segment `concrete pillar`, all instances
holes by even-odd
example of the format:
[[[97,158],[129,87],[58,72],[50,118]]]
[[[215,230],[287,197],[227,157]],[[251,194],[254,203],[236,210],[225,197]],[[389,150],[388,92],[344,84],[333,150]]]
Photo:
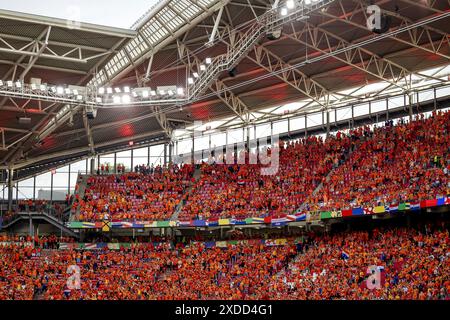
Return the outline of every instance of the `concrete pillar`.
[[[13,197],[13,191],[14,183],[13,179],[14,169],[9,169],[8,172],[8,211],[12,211]]]
[[[173,161],[172,157],[173,155],[173,144],[171,141],[169,144],[169,163],[172,163]]]
[[[408,95],[409,112],[410,121],[413,121],[413,93],[411,92],[409,92]]]
[[[330,134],[330,112],[328,109],[326,112],[326,137],[329,138]]]
[[[168,148],[168,144],[166,144],[168,143],[164,144],[164,167],[167,167],[167,156]]]
[[[195,150],[194,152],[195,148],[195,133],[192,137],[192,142],[191,157],[191,163],[195,165]]]
[[[90,174],[93,175],[95,174],[95,157],[94,157],[90,159],[91,163],[90,170]]]

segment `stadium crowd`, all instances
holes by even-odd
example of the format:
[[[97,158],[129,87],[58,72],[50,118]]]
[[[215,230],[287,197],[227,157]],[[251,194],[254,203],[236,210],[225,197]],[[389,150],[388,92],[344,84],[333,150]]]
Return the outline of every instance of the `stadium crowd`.
[[[267,175],[262,171],[265,166],[260,164],[242,164],[226,165],[202,164],[202,175],[192,191],[187,197],[187,201],[179,218],[189,220],[199,218],[205,219],[261,217],[281,217],[294,212],[321,182],[323,177],[335,166],[343,162],[352,145],[351,137],[342,135],[328,139],[324,142],[322,138],[313,136],[299,141],[288,143],[286,147],[281,143],[279,148],[272,150],[268,150],[270,159],[272,153],[279,152],[279,170],[274,174]]]
[[[353,207],[366,206],[372,207],[410,201],[418,201],[437,198],[450,194],[450,180],[449,176],[450,164],[450,113],[436,112],[432,117],[425,119],[423,114],[417,117],[415,121],[408,123],[402,121],[394,127],[390,121],[385,127],[375,128],[372,137],[362,142],[346,162],[334,171],[329,180],[325,180],[323,188],[316,196],[309,199],[309,210],[339,210]]]
[[[106,175],[89,176],[86,190],[82,199],[76,198],[75,208],[79,207],[79,213],[77,213],[76,219],[82,221],[119,220],[124,221],[137,219],[143,221],[168,220],[172,215],[176,207],[181,200],[186,188],[192,183],[192,178],[194,167],[190,165],[185,165],[181,167],[175,165],[165,170],[160,166],[156,168],[153,174],[133,173]]]
[[[80,221],[123,220],[144,220],[148,221],[169,220],[175,211],[176,205],[184,201],[178,220],[234,218],[243,219],[250,217],[282,217],[294,213],[301,208],[305,211],[329,211],[347,209],[360,206],[373,207],[408,201],[420,201],[450,194],[450,133],[450,112],[438,111],[428,118],[420,115],[412,122],[402,120],[396,125],[391,121],[387,121],[385,126],[371,128],[365,126],[332,135],[325,140],[320,137],[313,136],[290,142],[281,142],[279,147],[268,151],[269,156],[275,153],[279,154],[279,166],[276,173],[271,175],[263,174],[262,169],[268,167],[261,164],[249,164],[249,154],[238,155],[246,159],[245,164],[229,164],[201,163],[201,175],[197,182],[193,177],[194,165],[148,168],[143,166],[135,168],[136,173],[91,176],[83,199],[76,198],[74,208],[81,207],[76,219]]]
[[[165,243],[136,245],[129,249],[87,251],[65,250],[44,250],[17,244],[4,245],[0,249],[0,299],[11,299],[92,300],[144,299],[159,300],[198,299],[310,299],[314,300],[331,299],[450,299],[450,270],[449,249],[450,239],[448,229],[437,228],[428,232],[419,232],[413,229],[397,228],[370,232],[360,231],[323,235],[309,235],[303,243],[295,245],[292,239],[284,246],[267,246],[258,241],[247,241],[221,248],[206,248],[204,243],[193,243],[189,245]],[[365,285],[367,277],[366,270],[371,265],[378,266],[384,275],[380,288],[371,290]],[[68,268],[71,264],[78,266],[80,271],[80,287],[70,287]]]

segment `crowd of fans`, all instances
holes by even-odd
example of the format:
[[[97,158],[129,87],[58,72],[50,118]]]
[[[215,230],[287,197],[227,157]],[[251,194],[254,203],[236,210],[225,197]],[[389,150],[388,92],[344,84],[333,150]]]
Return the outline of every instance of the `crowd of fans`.
[[[135,220],[147,221],[168,220],[172,216],[177,205],[179,204],[186,189],[192,182],[192,178],[194,170],[193,166],[189,165],[185,165],[181,167],[175,165],[165,169],[159,167],[155,168],[153,174],[132,173],[113,175],[102,175],[89,177],[83,199],[76,198],[75,208],[79,207],[79,211],[76,215],[76,219],[82,221],[122,220],[120,221]]]
[[[391,121],[384,127],[376,128],[369,139],[363,140],[346,162],[334,171],[329,180],[325,181],[323,188],[316,197],[309,197],[309,210],[338,210],[361,206],[371,207],[395,203],[433,199],[450,194],[450,180],[449,176],[450,164],[450,113],[436,112],[432,117],[425,119],[423,114],[417,117],[415,121],[408,123],[402,121],[394,127]]]
[[[310,235],[303,243],[295,244],[292,240],[282,246],[267,246],[258,241],[249,241],[222,248],[206,248],[204,243],[193,243],[189,245],[165,243],[136,245],[129,249],[85,251],[67,250],[44,250],[15,243],[0,247],[0,299],[17,299],[88,300],[149,299],[153,300],[202,299],[310,299],[314,300],[331,299],[450,299],[450,270],[449,249],[450,239],[448,230],[442,228],[424,232],[411,229],[398,228],[387,230],[361,231],[324,235]],[[367,284],[367,267],[372,265],[384,271],[379,287],[371,289]],[[80,272],[79,286],[75,288],[76,282],[69,281],[68,266],[78,265]]]
[[[450,133],[450,112],[436,112],[429,118],[420,115],[412,122],[402,120],[396,125],[388,120],[385,125],[371,129],[367,126],[332,135],[324,141],[321,137],[313,136],[295,141],[283,142],[276,148],[268,151],[269,157],[275,152],[279,154],[279,166],[274,174],[269,175],[263,174],[261,161],[257,164],[249,164],[249,153],[241,153],[238,157],[245,157],[245,164],[217,164],[213,161],[201,164],[201,175],[197,182],[193,178],[193,165],[175,166],[165,169],[161,167],[137,166],[134,173],[94,176],[90,178],[84,199],[78,199],[75,205],[81,208],[77,220],[92,221],[110,218],[121,220],[168,220],[181,200],[183,204],[178,220],[234,218],[243,219],[250,217],[282,217],[295,212],[303,205],[305,211],[323,211],[347,209],[353,207],[386,205],[407,201],[420,201],[450,194]],[[193,190],[185,192],[191,185]]]
[[[274,152],[279,153],[279,167],[275,174],[266,175],[262,169],[265,165],[257,164],[248,164],[248,154],[246,164],[223,165],[209,164],[202,164],[202,174],[194,189],[187,197],[187,201],[179,218],[188,220],[198,218],[204,219],[262,217],[281,217],[294,212],[316,188],[331,169],[344,161],[346,155],[352,147],[352,137],[341,135],[323,141],[321,137],[314,136],[287,144],[281,143],[279,148],[269,151],[269,159]]]

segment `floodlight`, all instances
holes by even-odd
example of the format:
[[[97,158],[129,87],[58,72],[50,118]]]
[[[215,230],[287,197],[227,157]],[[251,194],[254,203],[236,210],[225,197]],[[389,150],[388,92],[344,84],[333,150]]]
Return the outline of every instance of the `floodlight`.
[[[159,93],[161,95],[165,95],[165,91],[164,90],[160,90]]]
[[[124,88],[124,92],[126,93],[130,93],[130,87],[129,86],[125,86]]]
[[[153,90],[150,92],[151,96],[156,96],[157,95],[156,91]]]
[[[13,81],[7,81],[7,87],[8,87],[12,88],[13,86]]]
[[[288,13],[288,12],[287,8],[283,7],[281,10],[281,14],[282,16],[286,16]]]
[[[47,89],[46,85],[45,84],[41,84],[40,86],[40,90],[42,91],[46,91]]]
[[[188,84],[193,84],[194,83],[194,79],[190,77],[188,79]]]
[[[77,99],[78,101],[82,101],[83,100],[83,96],[81,95],[77,95]]]
[[[123,95],[122,98],[122,103],[127,104],[129,104],[131,102],[131,98],[130,96],[126,94],[127,95]]]
[[[194,72],[193,74],[194,78],[198,78],[199,77],[198,73]]]
[[[182,88],[177,88],[177,94],[180,95],[184,95],[184,89]]]
[[[56,90],[57,94],[62,95],[64,92],[64,88],[62,87],[57,87]]]
[[[288,9],[293,9],[295,5],[294,0],[287,0],[286,5]]]
[[[65,94],[68,95],[72,94],[71,93],[71,90],[68,88],[65,89]]]
[[[207,63],[205,64],[209,64],[208,65],[212,63],[212,59],[208,57],[207,57],[205,61]]]
[[[0,80],[0,86],[3,86],[3,82],[4,81]]]
[[[201,66],[200,64],[200,69],[201,71],[205,71],[206,70],[206,66],[202,64]]]
[[[79,93],[77,89],[74,89],[73,92],[73,93],[76,97]]]
[[[174,94],[175,93],[171,90],[168,90],[168,94],[169,96],[173,96]]]
[[[34,84],[31,84],[31,88],[32,90],[36,90],[37,88],[36,84],[32,83]]]
[[[17,88],[21,88],[22,87],[22,83],[19,81],[18,80],[15,84]]]
[[[114,95],[113,100],[115,104],[120,104],[121,102],[121,97],[119,96],[115,96]]]
[[[116,88],[114,89],[116,93],[121,93],[121,89],[120,88]]]
[[[107,90],[106,90],[108,94],[112,94],[113,92],[112,88],[107,88]]]
[[[148,98],[149,96],[149,92],[146,90],[142,91],[142,94],[143,98]]]
[[[97,97],[96,100],[97,103],[102,103],[102,98],[101,97]]]
[[[99,94],[103,95],[105,92],[105,88],[104,89],[103,87],[99,88],[99,92],[98,90]]]

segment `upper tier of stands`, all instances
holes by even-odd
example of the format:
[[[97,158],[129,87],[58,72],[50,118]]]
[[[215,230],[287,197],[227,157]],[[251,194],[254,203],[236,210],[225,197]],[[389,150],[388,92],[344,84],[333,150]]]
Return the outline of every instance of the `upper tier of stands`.
[[[182,201],[183,206],[179,216],[180,220],[259,217],[280,217],[293,213],[306,203],[306,210],[338,210],[355,206],[375,206],[404,201],[419,201],[425,199],[433,199],[437,196],[450,194],[450,112],[438,112],[426,119],[421,115],[411,122],[401,121],[395,126],[391,120],[384,126],[371,129],[367,126],[350,130],[346,133],[340,132],[324,141],[319,137],[314,136],[282,144],[268,153],[279,152],[279,169],[275,175],[262,175],[261,164],[236,164],[232,165],[202,164],[199,181],[193,179],[194,165],[185,165],[180,168],[172,166],[167,169],[158,168],[153,174],[135,173],[90,177],[84,199],[79,200],[80,213],[76,218],[81,221],[98,221],[108,218],[115,220],[169,220],[173,214],[177,205]],[[191,185],[193,190],[186,192]]]
[[[152,174],[130,173],[119,175],[115,175],[91,176],[88,180],[88,185],[83,198],[79,200],[80,212],[76,218],[81,221],[101,221],[105,219],[122,220],[131,220],[135,219],[144,220],[168,220],[173,214],[175,208],[181,200],[185,190],[192,182],[194,167],[190,165],[180,167],[174,166],[167,170],[164,170],[160,167],[156,168]]]
[[[420,231],[403,228],[367,231],[359,231],[319,236],[311,234],[302,242],[295,244],[292,238],[285,245],[269,246],[257,240],[240,242],[223,247],[207,248],[205,243],[199,242],[186,246],[180,242],[175,249],[170,242],[155,244],[137,244],[130,248],[118,250],[44,250],[17,244],[5,244],[0,247],[0,300],[8,299],[21,300],[39,296],[44,299],[59,300],[105,300],[127,299],[131,300],[224,299],[308,299],[314,300],[331,299],[418,299],[422,300],[449,299],[450,283],[448,276],[450,268],[448,249],[450,242],[448,230],[437,226]],[[367,267],[373,265],[383,271],[378,290],[367,289]],[[72,264],[81,268],[80,289],[68,288],[67,270]]]

